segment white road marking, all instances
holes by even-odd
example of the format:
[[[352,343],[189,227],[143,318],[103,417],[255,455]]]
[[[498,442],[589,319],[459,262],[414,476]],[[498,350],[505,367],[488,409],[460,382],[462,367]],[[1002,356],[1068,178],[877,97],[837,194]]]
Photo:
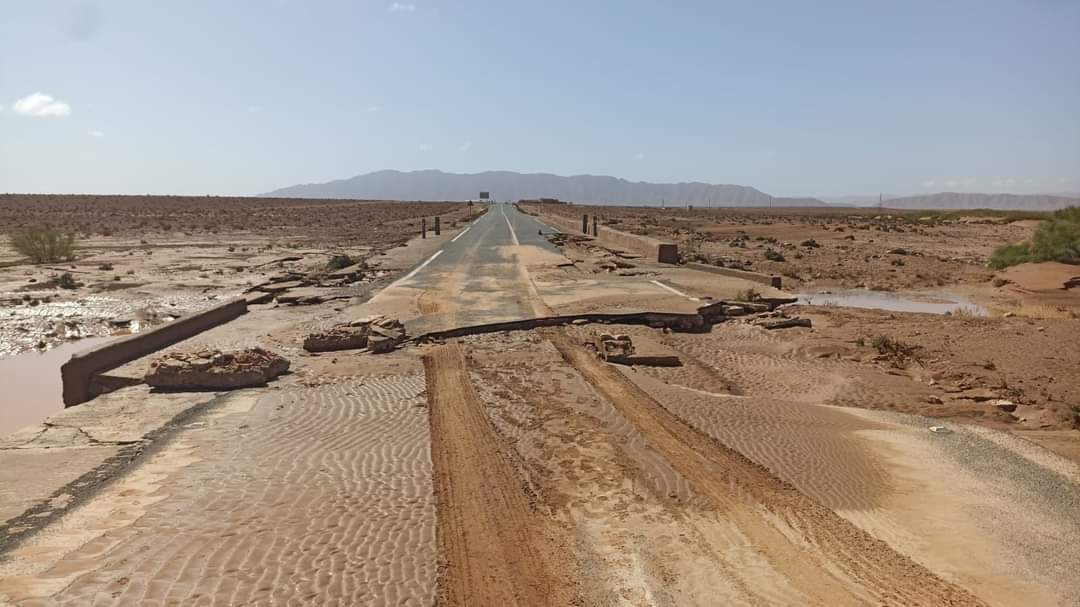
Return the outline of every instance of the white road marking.
[[[414,276],[440,255],[444,251],[440,250],[435,253],[429,258],[420,265],[414,269],[408,274],[402,278],[395,282],[395,284],[406,281]]]
[[[515,232],[508,218],[505,213],[505,210],[503,210],[503,214],[507,224],[510,231],[511,236],[515,246],[519,246],[520,244]]]
[[[651,280],[650,282],[662,288],[679,296],[684,297],[690,300],[695,302],[700,301],[700,298],[692,297],[674,288],[664,284],[656,280]]]
[[[450,242],[455,242],[462,236],[471,229],[472,226],[470,225],[463,230],[453,238],[452,238]]]

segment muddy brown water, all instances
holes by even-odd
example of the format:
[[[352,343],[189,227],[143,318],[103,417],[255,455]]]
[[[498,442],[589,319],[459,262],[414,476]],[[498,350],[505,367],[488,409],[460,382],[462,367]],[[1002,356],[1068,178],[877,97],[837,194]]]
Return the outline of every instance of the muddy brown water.
[[[27,426],[38,423],[63,408],[60,368],[74,354],[110,341],[113,337],[93,337],[65,343],[44,352],[33,351],[11,356],[0,357],[0,436],[4,436]]]

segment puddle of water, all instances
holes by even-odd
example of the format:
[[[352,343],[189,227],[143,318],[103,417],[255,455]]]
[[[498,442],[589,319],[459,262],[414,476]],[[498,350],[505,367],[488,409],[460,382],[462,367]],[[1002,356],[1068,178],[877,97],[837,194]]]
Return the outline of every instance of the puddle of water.
[[[829,293],[810,293],[798,294],[798,303],[806,305],[831,305],[905,312],[940,314],[960,312],[978,316],[988,316],[989,312],[986,308],[958,295],[949,293],[932,293],[928,294],[902,293],[862,290],[848,290]]]
[[[60,367],[74,354],[109,341],[111,337],[95,337],[69,342],[44,352],[33,351],[11,356],[0,357],[0,436],[9,434],[26,426],[38,423],[50,415],[63,409]]]

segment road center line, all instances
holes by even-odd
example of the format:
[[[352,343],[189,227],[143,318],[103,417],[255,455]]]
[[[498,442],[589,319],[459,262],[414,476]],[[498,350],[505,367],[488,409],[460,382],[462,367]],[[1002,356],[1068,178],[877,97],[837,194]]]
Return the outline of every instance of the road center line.
[[[656,280],[651,280],[650,282],[668,291],[680,296],[696,302],[701,300],[698,298],[692,297],[674,288],[664,284]]]
[[[509,220],[508,216],[505,215],[505,210],[503,210],[503,214],[507,224],[510,231],[511,236],[515,246],[519,246],[520,244],[512,225]]]
[[[455,242],[462,236],[471,229],[472,225],[468,226],[453,238],[452,238],[450,242]]]

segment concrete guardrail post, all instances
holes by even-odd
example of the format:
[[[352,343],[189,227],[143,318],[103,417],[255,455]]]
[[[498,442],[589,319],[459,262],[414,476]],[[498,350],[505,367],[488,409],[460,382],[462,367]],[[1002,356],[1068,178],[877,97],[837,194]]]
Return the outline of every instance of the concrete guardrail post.
[[[437,236],[441,235],[441,230],[440,217],[436,216],[434,219],[434,227],[435,235]]]
[[[426,217],[421,218],[421,232],[422,238],[426,238],[427,232],[427,228]]]

